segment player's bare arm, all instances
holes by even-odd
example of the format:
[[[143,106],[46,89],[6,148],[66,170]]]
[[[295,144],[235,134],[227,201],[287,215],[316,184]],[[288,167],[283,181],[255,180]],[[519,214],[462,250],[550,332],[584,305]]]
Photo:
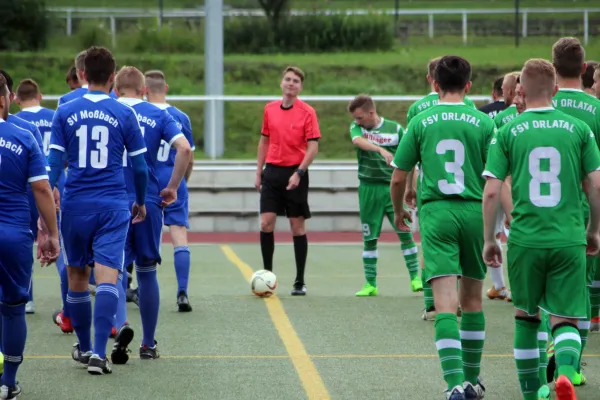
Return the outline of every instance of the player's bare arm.
[[[186,183],[189,182],[189,177],[190,179],[193,170],[194,164],[194,152],[192,151],[191,150],[189,160],[186,171],[185,172],[185,176],[184,176]]]
[[[408,174],[406,185],[405,202],[410,208],[415,209],[416,207],[416,191],[415,184],[416,180],[415,177],[417,173],[416,168],[412,168],[414,169]]]
[[[512,190],[511,186],[512,182],[511,176],[507,176],[503,183],[501,190],[500,196],[501,206],[504,213],[504,223],[507,229],[509,229],[512,219],[511,214],[513,209],[512,194]]]
[[[55,205],[52,190],[47,180],[43,180],[35,181],[30,184],[40,216],[47,230],[47,238],[44,242],[39,244],[37,256],[42,262],[42,266],[52,264],[58,257],[60,249],[58,239],[58,231]]]
[[[390,193],[394,210],[394,219],[396,227],[403,232],[410,232],[410,227],[407,222],[412,222],[412,218],[409,212],[404,208],[404,200],[406,189],[407,180],[410,173],[411,172],[395,168],[391,179],[390,188]]]
[[[303,160],[298,169],[305,171],[312,163],[314,159],[318,153],[319,144],[317,140],[309,140],[307,144],[307,148],[306,153]],[[291,190],[297,187],[300,181],[301,176],[296,173],[290,177],[288,185],[286,190]]]
[[[268,150],[269,144],[269,137],[263,134],[259,141],[257,155],[257,166],[255,182],[255,187],[259,192],[261,187],[262,179],[262,173],[266,158]]]
[[[177,190],[189,167],[190,159],[192,156],[192,151],[188,141],[185,137],[181,136],[170,145],[177,150],[173,169],[170,180],[166,188],[162,190],[160,194],[163,199],[162,204],[165,207],[173,203],[177,200]]]
[[[353,144],[357,147],[364,151],[379,153],[381,156],[385,158],[387,164],[390,165],[394,157],[394,155],[382,147],[370,142],[366,139],[361,137],[355,137],[353,140]]]
[[[482,206],[483,208],[484,232],[484,245],[483,254],[484,262],[489,266],[502,266],[502,252],[496,241],[495,226],[497,216],[500,206],[500,199],[503,181],[495,178],[488,177],[484,190]]]

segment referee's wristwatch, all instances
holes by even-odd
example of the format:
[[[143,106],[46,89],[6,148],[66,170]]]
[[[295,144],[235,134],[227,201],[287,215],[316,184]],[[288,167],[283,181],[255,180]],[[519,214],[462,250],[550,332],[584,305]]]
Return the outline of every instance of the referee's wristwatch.
[[[302,169],[298,169],[295,171],[300,177],[304,176],[306,171]]]

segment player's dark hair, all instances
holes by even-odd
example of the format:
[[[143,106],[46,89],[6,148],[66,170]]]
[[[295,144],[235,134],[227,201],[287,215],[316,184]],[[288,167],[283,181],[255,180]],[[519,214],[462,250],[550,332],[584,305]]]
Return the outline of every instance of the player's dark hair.
[[[469,62],[464,58],[457,56],[443,56],[440,60],[435,70],[435,80],[438,84],[442,92],[462,92],[471,78],[471,67]]]
[[[303,71],[299,68],[295,66],[289,66],[285,68],[282,75],[284,75],[289,72],[291,72],[295,75],[300,78],[301,82],[303,83],[305,79],[305,75]]]
[[[353,99],[348,105],[348,110],[351,114],[358,109],[362,109],[368,111],[375,109],[375,104],[371,96],[364,94],[360,94]]]
[[[502,84],[503,86],[504,76],[500,76],[496,78],[493,83],[493,91],[495,91],[498,95],[502,96],[503,95]]]
[[[73,64],[67,72],[65,80],[66,80],[66,84],[67,83],[75,81],[78,81],[77,72],[76,68]]]
[[[32,79],[25,79],[21,82],[17,88],[16,93],[17,98],[22,101],[26,101],[36,99],[40,92],[38,84]]]
[[[0,74],[0,96],[6,96],[9,92],[9,90],[7,86],[7,82],[3,74]]]
[[[87,81],[91,84],[106,85],[111,75],[115,73],[116,63],[112,53],[106,48],[93,46],[88,49],[87,52],[84,63],[84,69]]]
[[[599,64],[595,61],[587,61],[586,63],[587,65],[586,70],[582,75],[582,82],[584,89],[588,89],[592,87],[594,84],[594,75],[595,71]]]
[[[581,74],[585,58],[585,51],[579,40],[573,37],[565,37],[560,39],[553,45],[552,52],[552,63],[558,75],[565,78],[578,78]]]
[[[9,74],[5,71],[4,70],[0,70],[0,75],[2,75],[4,77],[5,81],[5,83],[9,92],[9,93],[13,93],[13,81]]]
[[[159,70],[150,70],[144,74],[146,85],[150,93],[159,93],[164,94],[166,87],[166,83],[165,76],[163,72]]]

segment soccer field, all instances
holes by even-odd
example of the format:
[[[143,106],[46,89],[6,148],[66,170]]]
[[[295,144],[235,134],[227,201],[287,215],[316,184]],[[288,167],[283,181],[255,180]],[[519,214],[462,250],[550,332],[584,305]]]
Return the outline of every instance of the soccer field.
[[[151,361],[141,361],[138,356],[141,327],[139,312],[134,304],[128,303],[129,321],[136,332],[130,360],[125,366],[115,365],[111,376],[91,376],[71,359],[70,352],[76,336],[62,334],[51,320],[52,312],[60,306],[59,279],[55,267],[42,269],[36,264],[34,275],[35,314],[27,316],[29,332],[24,361],[18,375],[26,399],[96,399],[119,398],[166,399],[310,399],[443,399],[444,384],[435,348],[433,323],[421,320],[423,305],[422,293],[412,293],[399,247],[395,244],[380,244],[379,276],[380,296],[373,298],[357,298],[353,295],[363,284],[361,244],[314,244],[309,247],[306,297],[290,297],[289,292],[295,274],[293,248],[283,243],[276,247],[274,271],[279,279],[278,296],[263,300],[251,294],[247,278],[262,265],[259,245],[254,244],[192,245],[192,269],[190,279],[190,300],[194,309],[192,313],[178,313],[175,308],[176,282],[172,261],[172,245],[163,245],[164,264],[160,266],[161,308],[157,337],[162,358]],[[487,390],[486,399],[521,399],[512,351],[514,325],[512,304],[486,299],[484,304],[487,320],[482,376]],[[580,399],[595,399],[600,388],[600,335],[592,333],[588,341],[585,371],[589,384],[577,390]]]

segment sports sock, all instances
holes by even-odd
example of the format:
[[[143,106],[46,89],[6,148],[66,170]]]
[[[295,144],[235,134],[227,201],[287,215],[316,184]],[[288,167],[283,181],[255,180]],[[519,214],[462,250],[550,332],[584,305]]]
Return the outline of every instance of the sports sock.
[[[178,293],[182,291],[187,295],[191,261],[190,260],[190,249],[186,246],[179,246],[174,248],[174,261],[175,271],[177,279],[178,285]]]
[[[418,276],[419,269],[418,254],[418,250],[413,240],[412,233],[408,232],[398,232],[397,234],[400,240],[401,246],[407,269],[408,269],[411,281]]]
[[[264,269],[267,270],[272,271],[273,269],[274,242],[274,232],[266,232],[260,231],[260,243]]]
[[[584,320],[578,320],[578,329],[580,334],[581,342],[581,347],[579,359],[576,370],[579,374],[581,371],[581,358],[585,348],[587,344],[587,340],[591,324],[591,306],[589,293],[589,289],[586,285],[586,291],[588,291],[588,295],[586,297],[586,306],[587,318]]]
[[[503,268],[501,265],[500,267],[494,268],[489,268],[490,276],[491,279],[496,290],[499,290],[506,287],[505,284],[503,274]]]
[[[538,338],[539,360],[539,371],[538,375],[540,382],[540,386],[547,385],[547,375],[546,375],[548,363],[547,345],[548,339],[547,315],[541,312],[541,318],[542,320],[538,329]]]
[[[128,272],[120,272],[119,275],[118,281],[116,286],[119,294],[118,303],[115,318],[114,326],[117,331],[124,325],[127,320],[126,292],[127,288],[127,280],[124,275]]]
[[[477,384],[480,371],[480,367],[485,338],[485,317],[483,311],[478,312],[463,312],[460,327],[460,334],[462,351],[463,369],[465,380],[473,384]]]
[[[16,379],[17,371],[23,359],[23,354],[25,346],[27,334],[27,326],[25,318],[25,304],[12,306],[4,304],[0,304],[0,309],[2,316],[2,346],[4,358],[4,370],[2,376],[2,384],[13,388],[16,384]]]
[[[539,373],[540,355],[538,345],[538,331],[540,324],[540,320],[526,319],[516,317],[515,322],[514,350],[517,372],[524,400],[538,400],[537,396],[540,385]]]
[[[119,292],[117,285],[122,285],[119,281],[116,285],[111,283],[102,283],[97,286],[94,313],[94,348],[93,353],[98,355],[103,360],[106,356],[106,348],[114,322],[114,317],[117,311],[119,299]]]
[[[590,290],[591,315],[592,318],[596,318],[600,316],[600,281],[593,281]]]
[[[567,376],[572,382],[577,371],[577,367],[579,363],[581,351],[581,339],[579,331],[575,326],[566,323],[562,323],[556,325],[553,329],[554,344],[555,350],[555,356],[557,368],[557,376],[563,375]]]
[[[295,256],[296,268],[297,272],[295,282],[304,283],[304,279],[305,269],[308,251],[308,245],[307,238],[306,234],[298,236],[293,236],[294,252]]]
[[[433,293],[431,286],[429,282],[427,282],[428,277],[427,272],[425,268],[421,268],[421,274],[423,285],[423,292],[425,307],[426,310],[429,309],[434,306],[434,302]]]
[[[68,308],[71,316],[72,324],[74,330],[78,338],[80,349],[83,353],[92,350],[91,337],[92,310],[91,305],[91,298],[89,290],[82,292],[74,292],[69,289],[67,297]]]
[[[457,318],[456,314],[446,313],[438,313],[435,322],[435,336],[436,346],[444,377],[449,390],[458,385],[462,385],[464,381],[463,363],[461,343]]]
[[[377,244],[377,240],[370,240],[364,242],[363,252],[362,254],[364,274],[366,282],[373,286],[377,287],[377,265],[378,257]]]
[[[68,308],[67,298],[68,290],[68,274],[67,267],[64,263],[63,252],[61,251],[58,259],[56,263],[60,279],[60,283],[62,302],[63,306],[62,311],[64,318],[70,318],[70,314]]]
[[[138,282],[138,288],[139,304],[143,333],[142,345],[150,347],[154,347],[155,343],[155,333],[158,320],[160,301],[160,294],[157,276],[156,265],[143,267],[136,265],[136,270]]]

